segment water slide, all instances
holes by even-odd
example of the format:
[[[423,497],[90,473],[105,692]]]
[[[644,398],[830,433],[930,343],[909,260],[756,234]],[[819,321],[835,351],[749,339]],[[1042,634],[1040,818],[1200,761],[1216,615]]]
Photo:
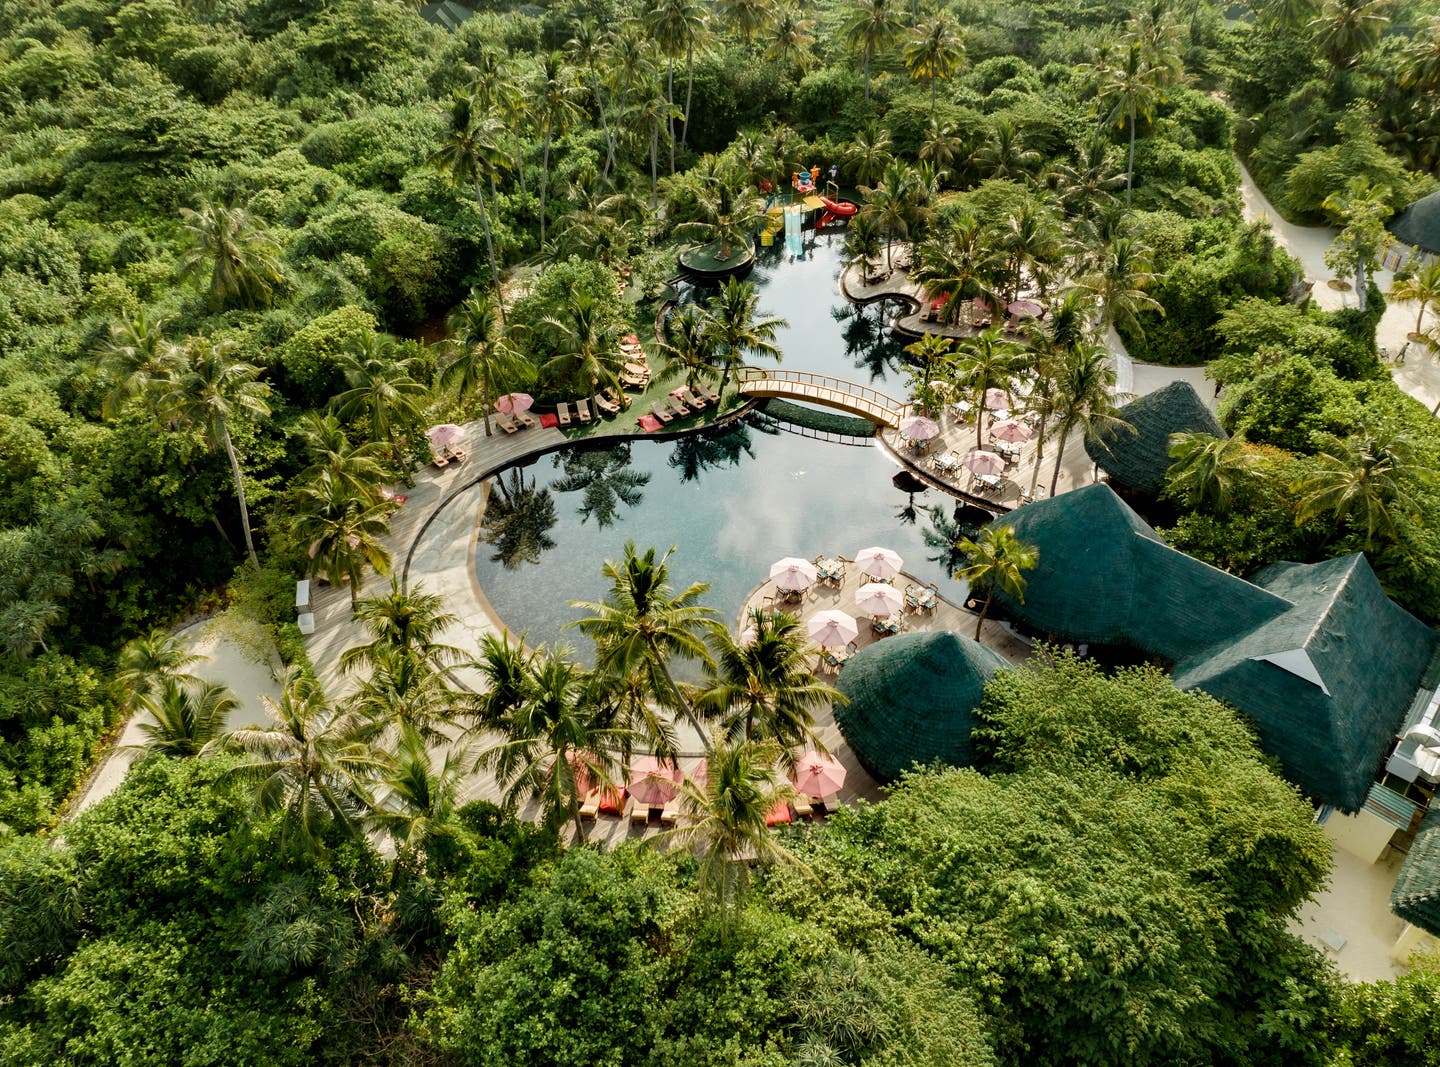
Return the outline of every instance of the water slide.
[[[858,210],[858,205],[851,201],[847,200],[836,201],[825,197],[819,197],[826,209],[816,224],[818,229],[825,227],[842,220],[848,221]]]

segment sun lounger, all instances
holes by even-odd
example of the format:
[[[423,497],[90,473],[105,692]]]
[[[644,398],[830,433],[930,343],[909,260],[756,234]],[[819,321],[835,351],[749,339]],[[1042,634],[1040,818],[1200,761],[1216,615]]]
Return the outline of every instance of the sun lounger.
[[[720,399],[720,394],[716,391],[707,387],[702,387],[703,395],[713,404],[718,406]]]
[[[623,387],[629,390],[636,391],[644,391],[648,386],[649,382],[649,378],[648,374],[634,374],[627,372],[622,372],[620,376],[620,381]]]
[[[686,417],[691,414],[690,410],[677,396],[671,395],[667,398],[671,409],[677,416]]]
[[[708,405],[706,400],[692,389],[687,386],[681,395],[688,404],[697,410],[704,410]]]
[[[671,799],[663,808],[660,816],[661,822],[667,825],[673,825],[677,823],[680,813],[681,802],[678,793],[677,796]]]
[[[647,824],[650,816],[650,807],[648,803],[643,803],[633,798],[631,799],[630,819],[632,823]]]
[[[588,402],[584,399],[573,402],[580,422],[587,424],[592,421],[592,417],[589,408]]]
[[[600,413],[602,417],[616,414],[619,410],[619,406],[617,401],[611,401],[606,394],[596,394],[593,400],[598,413]]]
[[[447,454],[452,462],[463,463],[468,458],[468,454],[461,448],[450,448]]]
[[[659,403],[652,403],[650,412],[664,424],[668,424],[672,421],[673,415],[668,411],[660,407]]]
[[[516,432],[518,428],[510,415],[503,412],[498,412],[492,416],[495,423],[501,430],[507,434],[512,434]]]
[[[536,419],[527,412],[516,412],[514,418],[517,428],[533,428],[538,424]]]
[[[601,790],[597,789],[587,793],[578,811],[582,818],[592,819],[597,816],[602,794]]]
[[[797,796],[790,801],[794,812],[797,817],[809,818],[813,816],[813,807],[808,798],[801,796]]]
[[[557,418],[560,426],[570,425],[571,417],[568,403],[561,402],[557,407]]]

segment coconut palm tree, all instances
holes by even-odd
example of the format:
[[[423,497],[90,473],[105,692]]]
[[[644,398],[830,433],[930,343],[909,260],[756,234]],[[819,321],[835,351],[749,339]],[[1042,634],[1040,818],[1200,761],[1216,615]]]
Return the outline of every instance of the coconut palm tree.
[[[446,324],[452,336],[446,347],[449,358],[440,371],[440,382],[443,388],[454,389],[461,401],[473,396],[479,400],[486,437],[492,436],[491,415],[495,398],[528,384],[535,369],[512,345],[506,330],[500,303],[491,296],[473,288],[467,298],[447,315]]]
[[[873,187],[862,187],[866,200],[858,215],[873,218],[884,231],[886,242],[886,259],[887,271],[893,271],[892,249],[897,240],[909,237],[912,223],[918,220],[916,214],[917,198],[913,174],[901,163],[893,160],[879,184]]]
[[[362,717],[331,707],[314,677],[293,670],[286,675],[279,701],[261,697],[270,714],[270,725],[232,730],[206,749],[242,754],[246,761],[223,774],[222,781],[241,780],[254,786],[254,808],[257,814],[282,813],[282,843],[297,845],[311,856],[322,850],[324,832],[333,825],[358,838],[364,816],[370,807],[366,783],[384,773],[384,758],[367,740],[372,730]]]
[[[584,838],[579,809],[587,788],[612,784],[620,776],[616,752],[630,747],[629,732],[610,723],[607,711],[596,699],[591,677],[573,661],[567,648],[540,649],[528,660],[522,699],[495,725],[503,738],[480,753],[476,766],[492,771],[504,791],[502,805],[512,813],[526,800],[539,800],[544,825],[556,830],[567,820],[574,822],[577,837]]]
[[[654,0],[654,6],[648,8],[642,18],[643,24],[667,59],[666,99],[668,104],[668,125],[670,149],[670,173],[675,174],[675,119],[674,68],[676,59],[683,54],[687,59],[687,83],[686,106],[678,115],[688,124],[693,76],[693,57],[695,49],[705,41],[707,17],[703,8],[696,0]]]
[[[1074,161],[1057,161],[1050,166],[1049,179],[1065,211],[1087,224],[1099,210],[1116,201],[1115,193],[1127,183],[1127,175],[1119,172],[1112,166],[1110,159],[1111,146],[1105,137],[1096,136],[1077,149]]]
[[[349,579],[352,612],[359,613],[359,593],[366,565],[370,566],[379,574],[388,574],[391,563],[390,555],[382,540],[389,534],[388,502],[375,503],[360,495],[328,471],[296,487],[292,531],[301,544],[307,544],[310,552],[310,573],[337,585]]]
[[[523,635],[512,643],[508,632],[487,633],[481,637],[479,658],[468,664],[484,678],[484,686],[461,711],[472,722],[471,734],[482,734],[486,731],[500,729],[525,699],[531,653],[525,649]]]
[[[1346,71],[1356,66],[1362,56],[1376,45],[1384,28],[1390,21],[1386,12],[1390,5],[1389,0],[1324,0],[1317,15],[1306,24],[1317,48],[1336,71]]]
[[[1129,205],[1133,188],[1134,158],[1136,123],[1139,118],[1150,119],[1154,108],[1161,98],[1160,82],[1165,74],[1149,60],[1144,43],[1131,39],[1122,50],[1119,58],[1099,67],[1100,99],[1113,106],[1105,122],[1128,126],[1129,140],[1125,204]]]
[[[680,114],[671,101],[657,91],[646,96],[635,104],[628,113],[638,128],[648,131],[651,186],[650,209],[654,211],[658,202],[658,157],[661,131],[668,129],[667,135],[671,149],[673,174],[673,126],[675,118]]]
[[[369,672],[361,686],[347,701],[347,706],[371,725],[371,741],[392,740],[406,730],[414,731],[432,745],[442,745],[448,742],[451,728],[455,726],[459,697],[448,685],[445,677],[431,661],[414,652],[382,647],[371,654]]]
[[[1007,119],[998,119],[992,127],[989,135],[977,154],[978,161],[991,178],[1029,178],[1043,162],[1040,153],[1026,145],[1022,133],[1014,123]]]
[[[957,170],[958,166],[969,161],[973,153],[967,138],[953,123],[940,123],[930,118],[918,155],[919,162],[932,164],[939,175],[946,183],[958,181]]]
[[[315,478],[325,471],[348,488],[353,494],[376,504],[382,499],[380,488],[386,473],[379,460],[379,446],[372,442],[352,447],[340,421],[331,412],[307,412],[298,420],[296,427],[311,463],[302,473],[302,478]]]
[[[1308,25],[1316,11],[1316,0],[1262,0],[1258,7],[1257,13],[1264,24],[1281,34],[1289,34]]]
[[[893,159],[891,140],[888,131],[872,120],[859,130],[844,155],[846,164],[860,185],[869,185],[878,180]]]
[[[997,591],[1023,604],[1027,582],[1023,572],[1034,568],[1038,562],[1038,550],[1032,545],[1020,540],[1009,525],[989,524],[976,540],[963,539],[958,546],[966,558],[966,564],[956,576],[965,580],[972,590],[983,591],[984,599],[973,639],[979,642],[982,627]]]
[[[1198,432],[1184,432],[1170,435],[1169,454],[1174,461],[1166,472],[1166,493],[1177,498],[1183,506],[1193,510],[1204,506],[1220,517],[1229,512],[1237,490],[1255,475],[1256,457],[1247,448],[1242,437],[1224,438]]]
[[[1397,275],[1386,295],[1391,299],[1416,302],[1419,308],[1413,334],[1421,335],[1425,313],[1440,305],[1440,262],[1429,262],[1404,275]]]
[[[1102,254],[1097,268],[1077,281],[1078,287],[1097,301],[1098,315],[1097,324],[1102,331],[1112,326],[1122,327],[1139,336],[1144,334],[1138,315],[1143,311],[1152,311],[1164,317],[1164,308],[1145,291],[1159,280],[1144,249],[1130,237],[1117,237]]]
[[[1297,506],[1297,521],[1303,523],[1322,514],[1332,515],[1337,522],[1348,520],[1364,530],[1364,548],[1373,550],[1379,537],[1391,541],[1397,537],[1396,512],[1413,507],[1411,485],[1429,476],[1423,466],[1417,463],[1414,442],[1398,433],[1365,432],[1346,439],[1331,438],[1316,458],[1316,469],[1295,485],[1295,491],[1302,494]]]
[[[212,313],[221,311],[232,301],[246,307],[268,305],[274,293],[285,285],[286,279],[280,260],[280,247],[261,221],[245,208],[203,199],[196,209],[180,209],[184,229],[189,245],[181,260],[182,275],[187,279],[201,282],[206,287],[208,308]]]
[[[865,100],[869,102],[871,93],[871,68],[874,58],[893,43],[902,30],[902,21],[888,0],[856,0],[846,13],[842,31],[846,43],[851,52],[861,57],[865,82]]]
[[[176,634],[162,628],[153,628],[149,632],[131,639],[122,648],[117,657],[113,683],[120,693],[120,705],[128,712],[156,695],[163,685],[172,681],[181,686],[195,685],[201,680],[188,669],[205,658],[190,651]]]
[[[760,358],[773,358],[777,363],[781,361],[781,351],[774,341],[779,330],[789,325],[783,318],[768,316],[757,317],[758,293],[752,283],[732,277],[726,281],[710,299],[707,306],[710,339],[721,374],[718,392],[723,397],[730,375],[749,360]]]
[[[240,707],[239,700],[227,686],[197,679],[189,685],[172,675],[161,679],[156,694],[144,698],[143,705],[153,718],[154,722],[140,721],[137,727],[145,739],[138,747],[168,757],[194,757],[224,732],[229,715]]]
[[[606,678],[623,679],[640,673],[653,701],[685,717],[700,729],[694,708],[670,670],[670,661],[676,658],[708,665],[712,662],[705,640],[718,629],[714,611],[699,602],[710,586],[696,581],[677,593],[670,584],[668,563],[674,549],[657,559],[654,547],[639,555],[633,541],[626,542],[622,559],[606,561],[601,573],[612,583],[602,602],[571,601],[571,607],[586,612],[588,616],[571,624],[596,643],[596,672]]]
[[[567,185],[566,198],[572,209],[560,219],[553,244],[553,258],[557,262],[571,255],[598,259],[608,267],[627,255],[637,235],[637,225],[645,219],[645,209],[642,203],[628,192],[615,190],[597,175],[587,163]]]
[[[1341,229],[1325,256],[1325,265],[1338,272],[1353,271],[1358,310],[1364,312],[1368,301],[1368,273],[1375,268],[1384,251],[1395,241],[1384,225],[1391,212],[1390,198],[1393,194],[1389,188],[1372,184],[1366,176],[1351,177],[1344,189],[1326,196],[1322,206]]]
[[[754,199],[737,191],[724,179],[704,186],[695,199],[696,217],[675,226],[673,232],[678,238],[703,244],[719,242],[721,246],[718,259],[723,263],[729,259],[733,246],[742,245],[748,249],[753,246],[754,237],[761,218]]]
[[[703,376],[715,370],[715,356],[710,329],[710,320],[700,306],[686,303],[673,311],[666,322],[666,340],[659,345],[666,359],[666,368],[668,372],[683,371],[687,385],[693,388]]]
[[[340,357],[340,366],[349,388],[332,399],[332,406],[337,415],[344,420],[364,419],[368,424],[370,441],[385,445],[389,459],[398,465],[402,460],[397,436],[407,436],[419,419],[423,400],[427,393],[426,387],[412,377],[413,359],[394,359],[394,342],[376,333],[353,341]]]
[[[106,337],[95,349],[96,366],[112,384],[102,401],[101,410],[103,418],[114,419],[128,401],[146,393],[177,375],[183,368],[183,350],[163,337],[164,320],[150,318],[142,307],[132,316],[123,316],[110,324]]]
[[[740,43],[747,48],[770,27],[776,17],[773,6],[763,0],[719,0],[718,9],[723,18],[723,23],[732,29]]]
[[[711,639],[715,662],[695,699],[696,712],[715,723],[730,743],[755,740],[773,741],[779,748],[781,761],[792,770],[799,752],[806,746],[825,751],[814,730],[814,710],[843,699],[839,691],[816,678],[809,666],[808,642],[799,620],[792,615],[752,611],[749,624],[755,631],[752,641],[740,643],[726,630],[716,630]]]
[[[949,79],[959,70],[965,59],[964,42],[946,15],[942,13],[912,30],[911,37],[904,47],[903,58],[907,70],[913,79],[927,81],[929,86],[931,122],[934,121],[936,102],[936,82],[941,79]]]
[[[1049,267],[1062,259],[1063,247],[1059,225],[1052,211],[1045,205],[1027,198],[1003,219],[999,228],[997,243],[1007,259],[1005,273],[1009,280],[1006,303],[1017,299],[1024,279],[1028,275],[1036,281],[1037,268]]]
[[[766,824],[767,814],[796,796],[793,786],[776,780],[774,767],[781,754],[774,742],[743,742],[716,746],[708,754],[704,784],[687,778],[678,790],[680,816],[676,827],[646,840],[653,846],[677,846],[698,851],[697,885],[704,898],[716,909],[724,930],[744,902],[753,866],[783,864],[809,870],[782,845]]]
[[[945,297],[941,313],[946,322],[955,322],[963,303],[977,297],[993,301],[1005,266],[1005,256],[979,222],[971,215],[958,215],[917,245],[912,262],[912,276],[923,285],[927,298]]]
[[[1026,366],[1028,361],[1019,346],[1007,337],[1003,325],[995,325],[971,337],[960,339],[959,353],[954,362],[955,381],[972,399],[976,416],[977,450],[984,447],[984,419],[986,392],[993,388],[1009,393],[1017,376]]]
[[[542,170],[540,192],[540,245],[544,247],[547,216],[547,196],[551,148],[554,137],[561,136],[583,115],[581,103],[586,93],[576,77],[576,69],[567,61],[563,52],[553,51],[541,55],[530,89],[531,102],[530,119],[542,142]]]
[[[594,101],[596,113],[606,140],[607,156],[607,167],[604,174],[609,174],[608,166],[615,153],[615,139],[611,127],[607,102],[601,91],[602,81],[600,69],[606,57],[606,36],[592,18],[581,18],[576,24],[571,37],[565,44],[565,52],[577,66],[584,69],[587,83]]]
[[[607,387],[618,393],[622,391],[618,376],[625,359],[610,331],[603,304],[587,292],[576,290],[569,293],[557,314],[543,317],[540,328],[549,332],[555,341],[556,353],[541,369],[555,383],[587,393]]]
[[[1054,407],[1059,419],[1057,430],[1058,445],[1054,470],[1049,491],[1051,496],[1055,495],[1065,450],[1071,434],[1079,428],[1087,438],[1105,432],[1134,432],[1130,424],[1116,416],[1113,395],[1116,371],[1104,347],[1083,342],[1067,352],[1056,379]]]
[[[445,611],[443,597],[423,591],[419,586],[408,590],[403,587],[398,576],[392,576],[388,591],[361,600],[354,615],[371,639],[367,644],[354,646],[344,651],[340,658],[341,670],[347,672],[363,667],[374,669],[388,654],[395,653],[417,657],[438,672],[464,658],[459,648],[439,642],[439,635],[458,621],[455,615]]]
[[[178,426],[189,426],[199,430],[211,448],[222,450],[229,461],[247,550],[251,563],[258,566],[258,558],[254,548],[240,458],[231,433],[231,425],[238,420],[264,417],[271,412],[265,399],[269,388],[257,380],[260,368],[233,359],[234,341],[212,341],[203,337],[192,337],[186,341],[183,353],[183,366],[157,386],[156,409],[162,420]]]
[[[843,251],[845,269],[860,268],[862,284],[869,284],[874,263],[881,257],[882,239],[880,224],[872,215],[856,215],[847,227]]]
[[[904,351],[919,360],[921,364],[922,384],[928,386],[933,376],[937,364],[945,364],[953,350],[953,339],[940,334],[928,333],[921,336],[919,340],[905,347]]]
[[[472,187],[482,223],[495,298],[503,319],[503,295],[490,220],[482,184],[488,180],[493,188],[496,175],[505,165],[505,157],[500,145],[504,128],[477,94],[457,91],[451,99],[445,136],[440,148],[430,157],[430,165],[443,174],[457,187],[468,185]]]
[[[1025,325],[1022,337],[1029,355],[1029,365],[1036,375],[1026,402],[1028,409],[1040,419],[1029,494],[1033,498],[1038,481],[1052,418],[1055,413],[1059,382],[1068,358],[1086,339],[1091,312],[1087,295],[1076,289],[1071,289],[1051,305],[1049,323],[1031,319]]]
[[[422,854],[427,843],[446,832],[453,818],[462,781],[469,769],[470,759],[466,749],[448,745],[438,767],[436,755],[419,732],[406,727],[401,731],[394,754],[385,768],[378,784],[374,804],[365,817],[365,824],[373,830],[386,834],[397,846],[417,855]]]
[[[812,58],[811,49],[816,39],[814,33],[816,23],[814,19],[805,17],[804,10],[792,3],[782,7],[774,18],[765,55],[766,59],[803,74],[808,68]]]

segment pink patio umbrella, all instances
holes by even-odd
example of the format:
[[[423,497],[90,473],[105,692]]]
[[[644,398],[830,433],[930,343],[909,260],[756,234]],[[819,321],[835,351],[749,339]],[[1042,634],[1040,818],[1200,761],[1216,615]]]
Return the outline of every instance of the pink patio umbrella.
[[[860,587],[857,591],[855,600],[857,608],[866,614],[875,617],[885,617],[895,614],[902,609],[904,601],[901,592],[890,585],[879,583],[868,583]]]
[[[899,424],[899,432],[902,437],[913,441],[928,440],[937,436],[941,430],[939,424],[926,416],[914,415],[902,419]]]
[[[858,625],[853,617],[839,610],[828,610],[818,612],[807,621],[807,631],[810,638],[823,648],[843,648],[858,637]]]
[[[994,423],[991,427],[991,435],[998,440],[1012,443],[1027,442],[1033,435],[1032,429],[1024,423],[1014,419],[1008,419]]]
[[[1038,317],[1042,312],[1043,308],[1039,303],[1028,300],[1017,300],[1007,306],[1008,313],[1015,318],[1031,318]]]
[[[679,767],[670,761],[663,761],[652,755],[639,758],[631,766],[629,792],[639,803],[655,806],[662,806],[673,799],[684,776]]]
[[[900,572],[903,563],[902,556],[890,549],[876,546],[860,550],[855,557],[855,562],[859,570],[873,578],[884,580],[890,579]]]
[[[983,450],[972,450],[962,458],[961,465],[966,469],[977,475],[995,475],[1002,474],[1006,467],[1005,460],[996,453]]]
[[[996,388],[986,389],[985,398],[985,405],[988,410],[1008,410],[1011,406],[1011,399],[1007,391]]]
[[[847,772],[843,765],[831,757],[812,751],[805,751],[797,761],[791,779],[798,793],[811,797],[826,797],[837,793],[844,784]]]
[[[636,345],[640,343],[637,335],[633,333],[630,333],[622,337],[622,343],[629,345]]]
[[[817,570],[814,564],[807,560],[796,557],[786,557],[771,565],[769,575],[779,589],[789,591],[800,591],[808,588],[814,584],[817,578]]]
[[[509,393],[499,398],[494,405],[497,410],[509,414],[513,414],[529,410],[533,404],[533,398],[527,393]]]
[[[455,424],[441,424],[431,427],[425,432],[433,454],[440,455],[444,450],[461,442],[465,436],[462,427]]]

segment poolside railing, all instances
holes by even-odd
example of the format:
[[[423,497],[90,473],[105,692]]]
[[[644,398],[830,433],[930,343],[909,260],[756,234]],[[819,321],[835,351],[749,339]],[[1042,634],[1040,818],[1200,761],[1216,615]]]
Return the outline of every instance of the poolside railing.
[[[750,395],[773,395],[809,400],[861,414],[885,425],[896,426],[906,411],[906,405],[879,391],[841,378],[812,372],[742,366],[736,375],[739,390]]]

